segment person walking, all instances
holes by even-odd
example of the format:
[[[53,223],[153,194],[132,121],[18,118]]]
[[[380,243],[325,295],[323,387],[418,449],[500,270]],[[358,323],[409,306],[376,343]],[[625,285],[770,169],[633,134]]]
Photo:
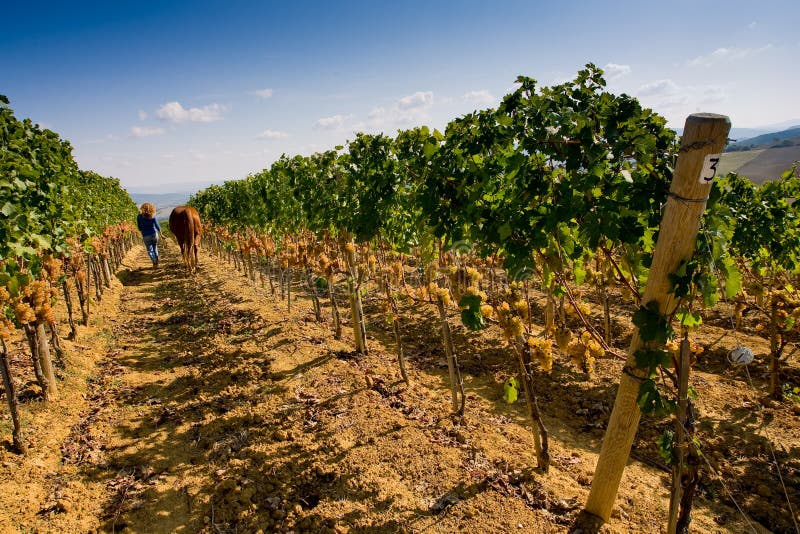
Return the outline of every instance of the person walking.
[[[158,267],[159,263],[158,244],[159,236],[163,237],[160,226],[155,216],[155,206],[148,201],[140,206],[140,213],[137,217],[137,226],[140,231],[149,256],[153,263],[153,267]]]

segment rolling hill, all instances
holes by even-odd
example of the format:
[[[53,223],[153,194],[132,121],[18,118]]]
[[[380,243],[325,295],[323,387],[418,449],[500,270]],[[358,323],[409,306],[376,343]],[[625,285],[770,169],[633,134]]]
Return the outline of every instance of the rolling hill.
[[[135,204],[140,205],[145,202],[150,202],[156,206],[156,217],[159,221],[167,219],[170,213],[174,207],[185,204],[189,199],[190,193],[183,192],[183,193],[146,194],[140,193],[129,193]]]
[[[722,156],[718,171],[721,176],[735,171],[758,184],[777,179],[781,174],[800,160],[800,126],[793,126],[788,128],[761,134],[729,144]],[[799,119],[781,125],[800,123]]]
[[[768,133],[747,139],[732,143],[726,148],[726,152],[730,152],[746,150],[751,150],[763,148],[773,148],[800,145],[800,126],[796,126],[782,131]]]
[[[800,145],[784,147],[757,149],[723,153],[718,173],[724,175],[731,172],[736,172],[748,178],[758,184],[777,179],[785,171],[791,168],[794,163],[800,160]]]

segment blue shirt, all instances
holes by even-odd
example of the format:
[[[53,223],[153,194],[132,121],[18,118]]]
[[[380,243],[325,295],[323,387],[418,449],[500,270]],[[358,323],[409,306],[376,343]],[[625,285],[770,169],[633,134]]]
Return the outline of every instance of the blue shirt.
[[[151,218],[146,217],[140,213],[137,217],[137,225],[143,237],[153,235],[157,233],[160,233],[161,229],[159,224],[155,217]]]

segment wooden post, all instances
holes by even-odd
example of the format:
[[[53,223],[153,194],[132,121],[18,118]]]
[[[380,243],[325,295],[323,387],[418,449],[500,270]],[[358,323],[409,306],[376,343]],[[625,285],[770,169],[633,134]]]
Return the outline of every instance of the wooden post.
[[[644,296],[643,303],[656,301],[662,314],[671,314],[677,302],[670,290],[669,274],[676,272],[681,262],[692,256],[702,215],[711,186],[717,158],[725,146],[730,128],[730,121],[726,116],[702,113],[689,116],[686,121],[681,147],[663,217]],[[632,338],[625,370],[622,374],[615,403],[606,431],[585,511],[605,521],[610,517],[641,414],[637,404],[639,385],[645,374],[635,366],[634,353],[643,345],[637,330]]]
[[[66,278],[62,282],[62,289],[68,313],[68,322],[70,326],[70,333],[67,339],[71,340],[75,340],[77,337],[77,329],[74,321],[73,314],[73,309],[71,297],[69,289],[69,285]]]
[[[103,277],[103,282],[106,288],[111,288],[111,280],[112,276],[108,260],[108,256],[104,255],[100,256],[101,260],[101,269]]]
[[[7,347],[4,340],[0,337],[0,373],[2,376],[3,383],[10,410],[13,425],[12,438],[13,447],[19,455],[27,453],[27,448],[22,429],[17,396],[16,389],[11,372]]]
[[[36,338],[38,345],[38,357],[42,371],[47,380],[47,393],[44,400],[54,400],[57,396],[58,392],[55,374],[52,362],[52,358],[44,323],[39,321],[36,326]]]
[[[545,472],[549,471],[551,460],[549,453],[549,434],[543,422],[536,397],[531,374],[531,349],[523,336],[518,336],[512,346],[518,361],[531,425],[531,429],[534,441],[534,448],[537,458],[537,467]]]
[[[688,401],[688,380],[690,369],[691,353],[689,337],[684,337],[680,345],[678,379],[678,407],[676,415],[675,435],[676,459],[672,476],[672,489],[668,519],[667,534],[676,534],[678,515],[683,494],[683,475],[687,444],[684,427]]]
[[[447,318],[447,314],[442,299],[437,296],[436,302],[440,317],[442,332],[442,338],[445,351],[449,374],[453,412],[461,414],[460,405],[463,406],[463,400],[459,404],[459,388],[461,388],[463,398],[463,388],[460,382],[460,370],[458,370],[453,349],[452,337]]]

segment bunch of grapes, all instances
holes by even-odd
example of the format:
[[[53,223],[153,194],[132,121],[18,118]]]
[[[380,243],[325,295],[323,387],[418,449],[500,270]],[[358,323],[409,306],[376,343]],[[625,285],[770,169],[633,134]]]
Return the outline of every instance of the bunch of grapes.
[[[665,349],[671,354],[674,369],[677,371],[679,367],[680,355],[680,349],[681,341],[678,339],[671,339],[665,345]],[[694,340],[690,338],[690,365],[694,365],[696,363],[697,359],[705,350],[705,348]]]
[[[275,253],[275,245],[274,241],[270,236],[266,235],[262,235],[260,239],[261,243],[260,248],[263,254],[267,257],[272,257]]]
[[[34,293],[35,288],[33,284],[27,284],[19,289],[19,294],[9,300],[9,304],[13,312],[14,317],[18,325],[26,325],[35,322],[37,317],[36,310],[32,305],[33,301]]]
[[[4,341],[8,341],[13,330],[14,326],[5,315],[5,312],[9,306],[12,306],[10,293],[4,286],[0,286],[0,311],[4,312],[0,314],[0,338]]]
[[[494,311],[498,321],[507,341],[512,344],[520,337],[524,335],[525,331],[524,324],[521,318],[514,312],[512,307],[506,300],[495,307]]]
[[[63,263],[62,261],[50,255],[46,255],[43,259],[43,271],[49,281],[54,282],[58,281],[59,277],[61,276]]]
[[[262,253],[262,241],[256,235],[252,230],[248,230],[244,244],[244,248],[245,252],[248,256],[257,255]]]
[[[579,366],[585,373],[590,374],[594,372],[596,358],[602,357],[606,352],[602,347],[592,336],[588,331],[584,331],[578,339],[571,340],[567,345],[566,352],[570,357],[573,363]]]
[[[92,249],[95,253],[102,255],[106,253],[105,247],[105,243],[102,239],[97,236],[93,236],[90,241]]]
[[[550,340],[539,336],[529,336],[527,339],[527,343],[530,348],[533,357],[542,368],[543,370],[548,371],[552,370],[553,361],[552,344]]]
[[[280,263],[283,269],[297,265],[298,261],[297,255],[298,249],[296,244],[287,236],[284,241],[284,246],[280,255]]]
[[[588,318],[591,314],[591,308],[589,304],[581,300],[582,296],[579,290],[575,289],[572,294],[577,310],[572,306],[567,306],[565,312],[567,316],[575,318],[579,316],[579,311],[583,317]]]
[[[450,291],[448,288],[439,287],[435,282],[429,282],[427,289],[427,294],[442,302],[445,307],[451,306],[452,302]]]
[[[480,283],[484,276],[474,267],[461,267],[457,268],[451,265],[447,267],[447,272],[453,292],[457,300],[461,300],[462,296],[467,295],[475,295],[480,296],[484,303],[487,299],[486,295],[480,290]]]

